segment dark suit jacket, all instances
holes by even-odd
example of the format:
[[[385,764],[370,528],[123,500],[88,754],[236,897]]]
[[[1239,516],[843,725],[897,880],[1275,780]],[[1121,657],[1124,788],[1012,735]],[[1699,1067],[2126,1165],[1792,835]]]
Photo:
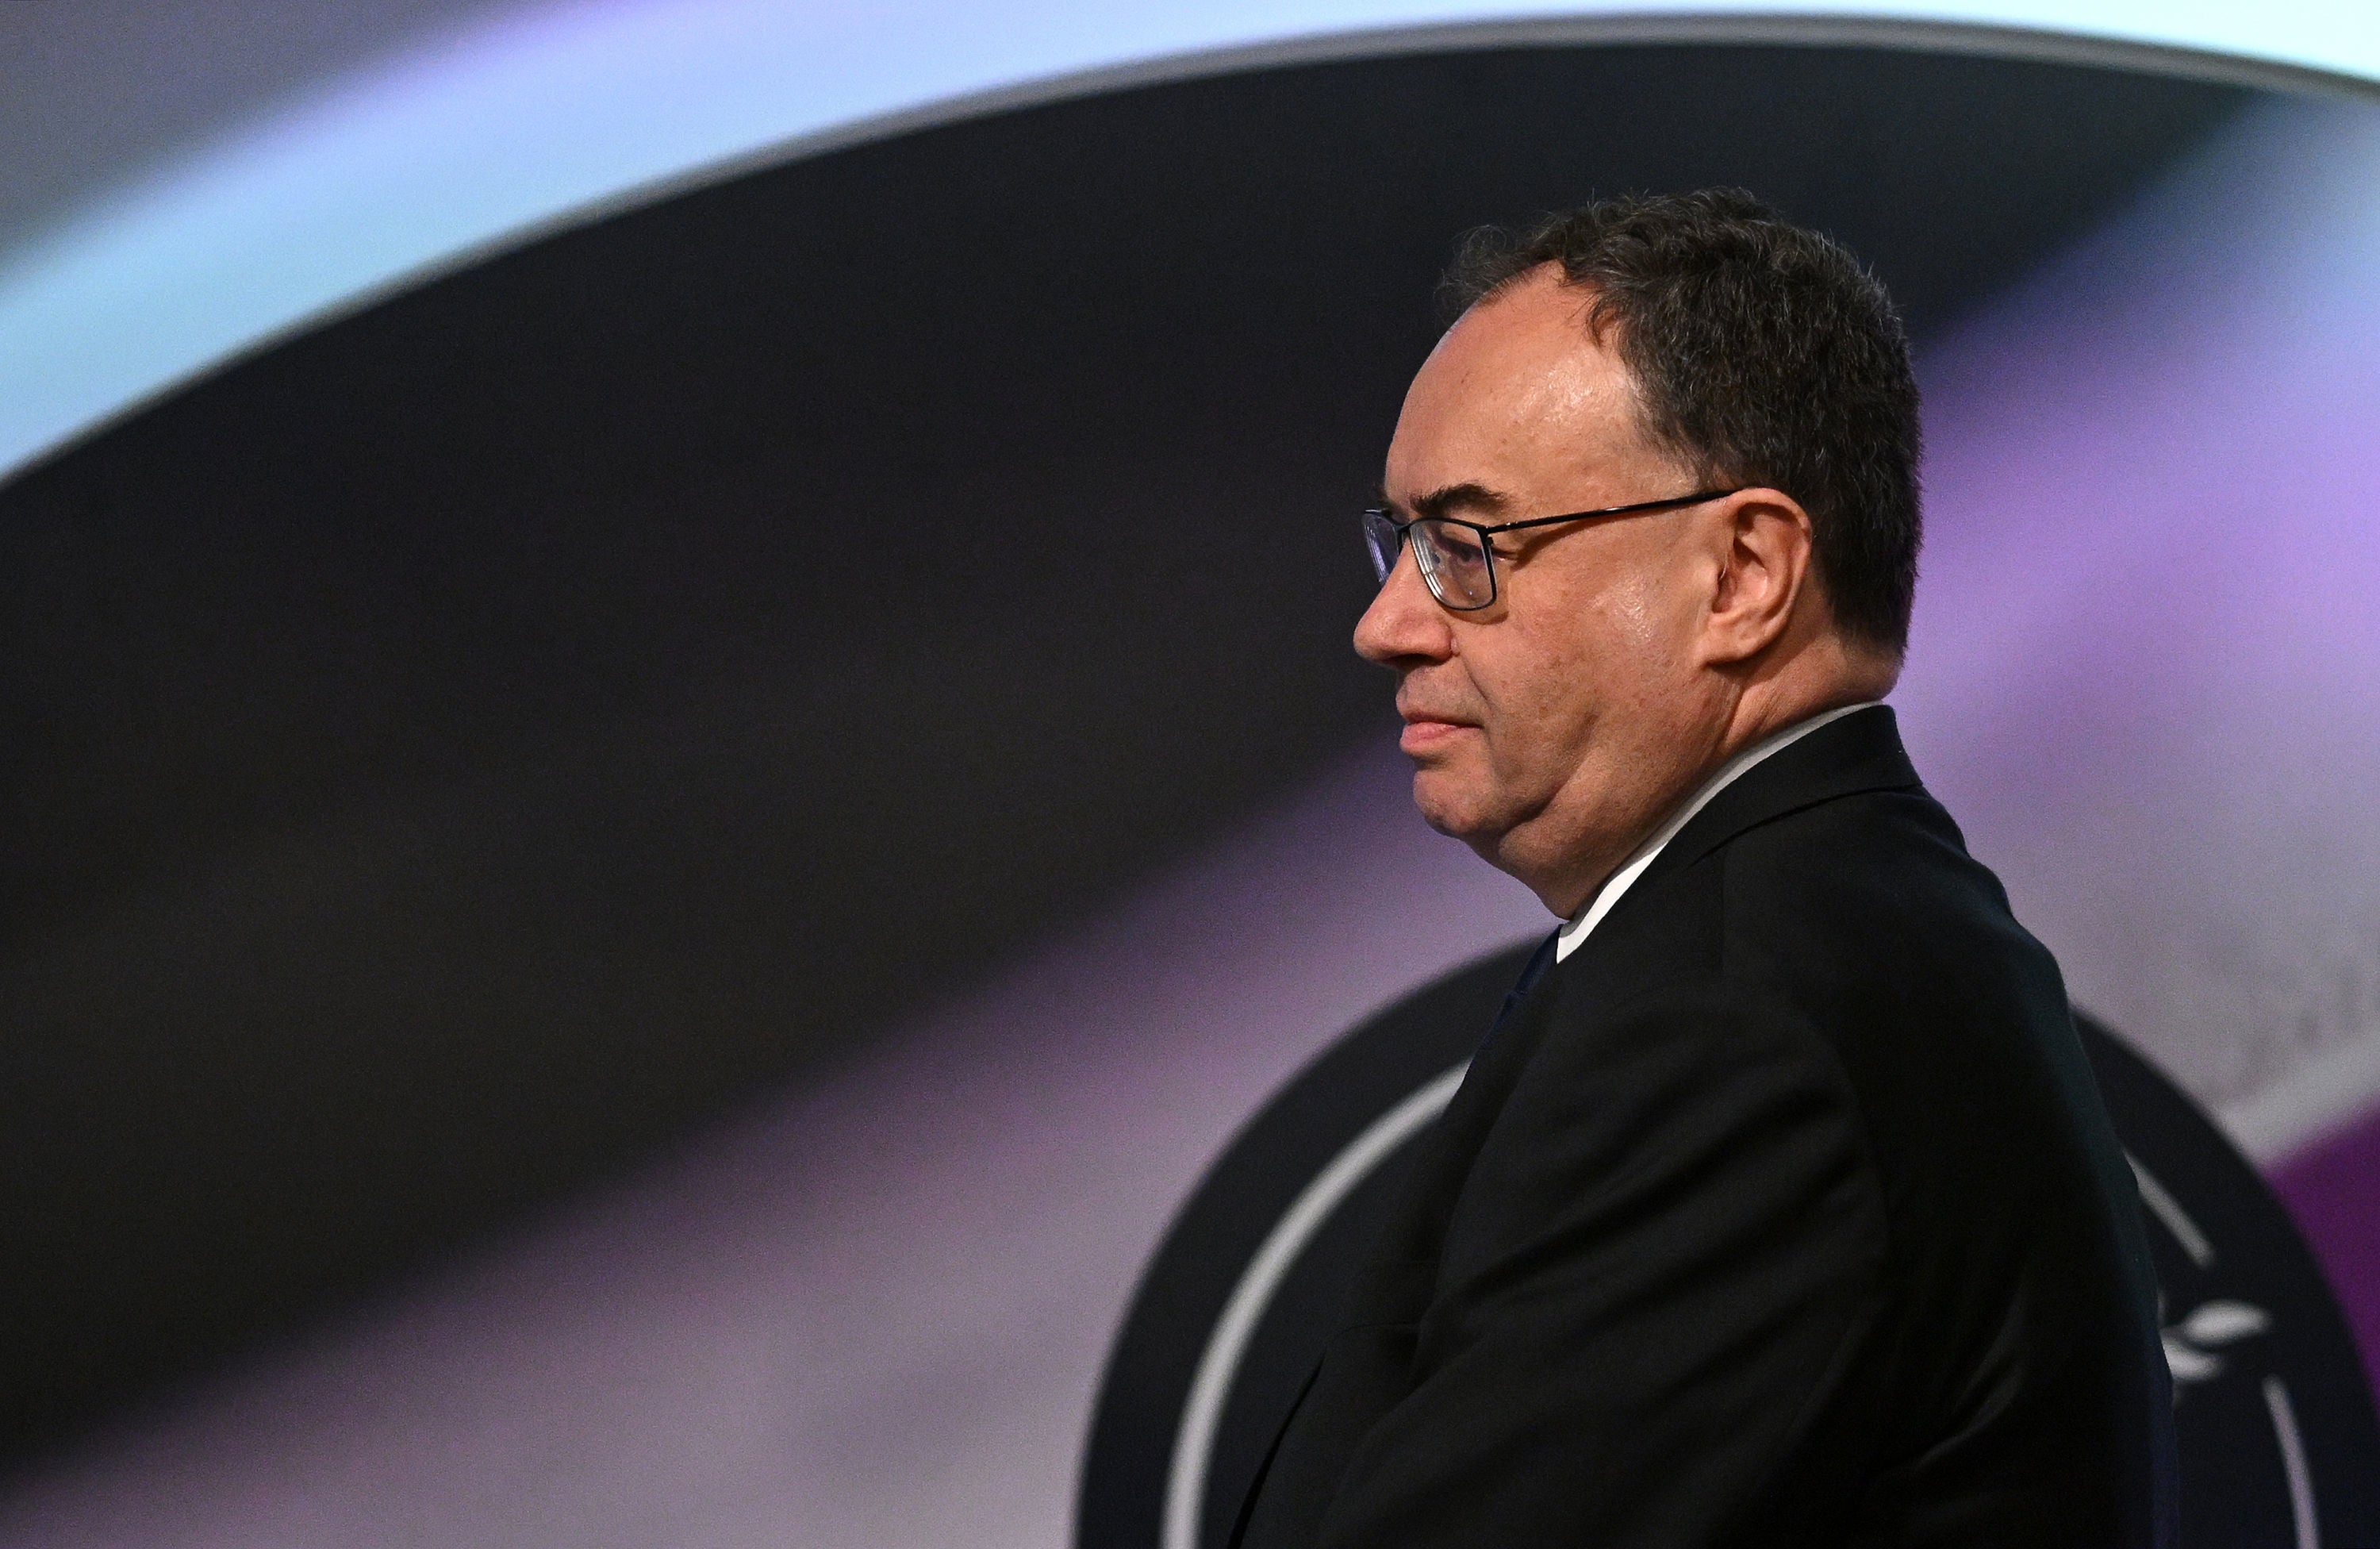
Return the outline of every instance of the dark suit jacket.
[[[1723,791],[1676,836],[1584,945],[1548,974],[1489,1039],[1430,1137],[1418,1177],[1252,1490],[1233,1534],[1244,1549],[1522,1545],[1696,1549],[1706,1545],[2146,1546],[2169,1543],[2174,1503],[2170,1397],[2137,1196],[2077,1042],[2058,970],[1907,762],[1888,708],[1847,715],[1773,755]]]

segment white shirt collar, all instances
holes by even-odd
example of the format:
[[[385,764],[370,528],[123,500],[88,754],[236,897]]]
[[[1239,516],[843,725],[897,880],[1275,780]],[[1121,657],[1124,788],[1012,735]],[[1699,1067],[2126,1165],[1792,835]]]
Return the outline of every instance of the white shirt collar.
[[[1822,713],[1774,733],[1739,752],[1726,762],[1690,799],[1672,812],[1653,834],[1558,933],[1555,960],[1566,958],[1589,934],[1678,833],[1723,789],[1755,765],[1803,738],[1840,718],[1883,702],[1872,700]]]

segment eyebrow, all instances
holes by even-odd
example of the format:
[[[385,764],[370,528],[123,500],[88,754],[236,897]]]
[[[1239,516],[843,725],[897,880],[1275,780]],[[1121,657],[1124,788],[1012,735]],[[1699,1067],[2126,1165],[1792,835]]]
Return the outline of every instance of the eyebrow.
[[[1465,511],[1492,517],[1508,511],[1512,504],[1508,496],[1475,482],[1465,482],[1440,487],[1418,497],[1412,503],[1411,509],[1417,517],[1441,517],[1456,511]],[[1402,508],[1381,486],[1378,493],[1382,504],[1393,509]]]

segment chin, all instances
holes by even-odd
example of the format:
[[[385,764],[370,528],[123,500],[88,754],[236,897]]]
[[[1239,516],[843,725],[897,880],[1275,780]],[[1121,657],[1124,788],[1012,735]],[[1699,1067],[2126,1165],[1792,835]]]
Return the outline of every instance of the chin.
[[[1423,820],[1435,831],[1477,848],[1485,840],[1493,839],[1493,823],[1488,820],[1486,806],[1475,791],[1469,790],[1445,772],[1425,768],[1415,773],[1412,798]]]

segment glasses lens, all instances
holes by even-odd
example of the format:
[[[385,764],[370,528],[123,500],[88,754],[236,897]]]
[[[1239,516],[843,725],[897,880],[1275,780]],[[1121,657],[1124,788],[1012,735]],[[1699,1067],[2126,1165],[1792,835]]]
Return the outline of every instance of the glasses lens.
[[[1476,609],[1489,604],[1494,595],[1490,561],[1480,534],[1467,527],[1439,519],[1417,520],[1410,530],[1420,568],[1440,604],[1454,609]]]
[[[1393,519],[1381,510],[1368,510],[1363,513],[1362,521],[1366,547],[1378,580],[1384,583],[1395,565],[1402,541],[1402,534]]]

